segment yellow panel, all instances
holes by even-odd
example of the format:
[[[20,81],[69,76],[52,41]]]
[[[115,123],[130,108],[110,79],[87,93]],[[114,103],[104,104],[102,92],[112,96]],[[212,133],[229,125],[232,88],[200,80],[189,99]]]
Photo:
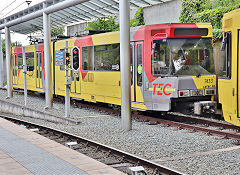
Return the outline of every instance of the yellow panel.
[[[208,35],[206,36],[201,36],[204,38],[211,38],[212,36],[212,27],[210,23],[196,23],[197,27],[200,28],[208,28]]]
[[[144,102],[144,100],[142,92],[139,86],[136,85],[136,101],[142,103]]]
[[[30,46],[25,46],[25,53],[30,52],[34,52],[34,71],[28,71],[27,74],[27,86],[28,90],[36,91],[36,68],[35,70],[36,66],[36,57],[35,46],[33,45],[28,45]],[[16,87],[21,88],[23,89],[24,87],[24,79],[23,70],[22,68],[19,74],[18,81],[18,86]]]
[[[209,75],[205,76],[199,76],[201,77],[192,76],[192,77],[197,88],[198,89],[205,89],[212,88],[216,88],[216,76],[214,75]]]
[[[231,66],[232,64],[231,71],[231,79],[219,79],[218,81],[219,93],[219,101],[222,105],[222,109],[224,117],[226,121],[238,126],[240,126],[240,122],[237,116],[237,94],[239,94],[239,92],[237,92],[237,84],[240,82],[237,82],[237,66],[235,65],[239,64],[239,60],[238,62],[237,59],[239,55],[237,55],[237,46],[240,38],[237,38],[238,34],[238,30],[240,29],[240,20],[239,22],[240,14],[240,9],[238,9],[223,15],[223,28],[224,32],[226,32],[230,31],[232,34],[232,61]]]
[[[110,44],[113,43],[120,43],[120,37],[119,32],[108,32],[106,33],[95,35],[92,36],[93,44],[96,45]]]
[[[88,82],[94,82],[94,74],[92,73],[88,73],[88,77],[87,75],[88,79],[87,78]]]

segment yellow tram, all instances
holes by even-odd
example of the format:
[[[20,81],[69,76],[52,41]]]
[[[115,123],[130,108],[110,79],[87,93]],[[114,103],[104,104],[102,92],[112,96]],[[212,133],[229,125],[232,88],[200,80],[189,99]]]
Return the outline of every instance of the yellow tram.
[[[168,111],[178,110],[193,108],[194,102],[200,102],[202,106],[214,107],[214,103],[211,103],[211,99],[215,95],[216,81],[216,77],[214,74],[214,67],[212,49],[212,27],[210,24],[196,23],[166,23],[164,24],[158,24],[148,25],[132,28],[130,36],[131,40],[131,89],[132,107],[139,110]],[[65,40],[68,44],[72,68],[78,73],[78,77],[73,77],[73,73],[71,73],[72,78],[71,91],[70,97],[93,102],[100,102],[117,105],[121,105],[120,55],[120,39],[119,32],[109,32],[55,41],[51,43],[53,91],[55,95],[65,96],[65,87],[64,54]],[[45,80],[44,55],[44,46],[42,42],[41,44],[31,45],[25,47],[27,65],[27,88],[33,91],[44,92]],[[22,51],[22,47],[12,47],[13,63],[13,80],[14,88],[23,89],[24,85],[22,63],[23,65]]]
[[[239,79],[240,73],[239,69],[240,61],[239,63],[240,51],[240,8],[224,15],[223,20],[223,24],[224,38],[222,44],[221,51],[225,51],[226,55],[220,66],[220,74],[218,82],[219,92],[219,101],[222,105],[222,110],[224,118],[226,121],[235,125],[240,126],[240,119],[239,112],[240,114],[239,95]]]

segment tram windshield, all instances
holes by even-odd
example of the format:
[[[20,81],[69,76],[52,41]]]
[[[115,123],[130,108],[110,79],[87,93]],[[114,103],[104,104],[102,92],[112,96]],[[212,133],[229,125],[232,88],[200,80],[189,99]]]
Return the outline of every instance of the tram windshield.
[[[206,75],[214,73],[213,53],[212,44],[212,40],[203,38],[188,38],[186,39],[169,39],[153,40],[152,47],[152,73],[154,76],[171,75],[188,75],[197,76]]]

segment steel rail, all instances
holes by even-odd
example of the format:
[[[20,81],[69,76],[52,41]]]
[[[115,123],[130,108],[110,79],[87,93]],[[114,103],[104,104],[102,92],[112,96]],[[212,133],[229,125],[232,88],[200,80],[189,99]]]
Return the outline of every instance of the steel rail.
[[[156,172],[160,174],[175,175],[185,175],[185,174],[167,167],[150,161],[139,157],[129,153],[122,151],[106,145],[87,139],[73,134],[69,133],[53,128],[38,124],[31,122],[26,121],[12,117],[8,116],[0,115],[0,117],[13,121],[23,123],[26,125],[34,126],[35,127],[41,129],[50,131],[56,133],[54,134],[59,134],[66,137],[71,139],[77,141],[77,143],[84,143],[95,147],[99,149],[99,148],[110,153],[122,158],[124,158],[124,160],[127,160],[132,163],[136,163],[140,165],[148,167],[152,169]]]
[[[203,124],[215,127],[221,127],[225,129],[230,129],[240,131],[240,127],[239,126],[231,125],[233,124],[221,123],[212,121],[201,119],[196,118],[188,116],[184,116],[175,114],[171,114],[169,115],[174,116],[183,121],[192,122],[198,123],[199,124]]]
[[[177,127],[181,129],[188,129],[194,131],[200,131],[208,134],[209,135],[216,135],[221,136],[225,138],[229,138],[233,139],[240,140],[240,134],[231,133],[217,130],[201,127],[188,124],[178,122],[167,120],[156,118],[140,115],[133,115],[134,118],[149,122],[155,123],[158,124],[165,124],[165,125]]]

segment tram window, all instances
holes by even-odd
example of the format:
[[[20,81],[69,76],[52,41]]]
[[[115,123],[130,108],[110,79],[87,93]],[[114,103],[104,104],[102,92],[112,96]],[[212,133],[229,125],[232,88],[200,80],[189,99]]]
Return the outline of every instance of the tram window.
[[[23,63],[23,60],[22,53],[19,53],[18,56],[18,69],[23,69],[23,65],[22,67]]]
[[[94,62],[93,57],[94,59],[93,54],[94,54],[93,51],[93,46],[89,46],[87,47],[83,47],[82,50],[82,64],[83,70],[93,70],[94,68]]]
[[[230,32],[226,32],[225,35],[221,48],[221,52],[222,51],[225,53],[222,61],[220,61],[219,71],[219,75],[222,79],[223,78],[231,79],[231,70],[232,54],[232,33]]]
[[[29,71],[33,71],[34,69],[34,52],[27,52],[26,54],[26,58],[27,70]]]
[[[160,75],[158,74],[164,75],[169,74],[169,48],[166,39],[162,39],[164,40],[154,40],[152,51],[152,74],[155,75]]]
[[[13,76],[17,76],[17,67],[16,63],[17,57],[15,54],[13,57],[14,60],[13,65]]]
[[[112,44],[96,46],[94,48],[94,66],[95,70],[113,71],[119,71],[120,69],[120,45],[119,43],[117,44]]]
[[[142,44],[138,44],[137,47],[137,84],[138,86],[142,86],[142,74],[143,70],[142,61]]]
[[[98,70],[105,71],[119,71],[120,69],[120,44],[118,43],[116,44],[112,44],[104,45],[83,47],[82,50],[82,64],[83,70],[93,70],[100,71]]]
[[[37,53],[37,60],[38,58],[37,63],[37,77],[43,78],[42,77],[42,53],[38,52],[40,53]]]

